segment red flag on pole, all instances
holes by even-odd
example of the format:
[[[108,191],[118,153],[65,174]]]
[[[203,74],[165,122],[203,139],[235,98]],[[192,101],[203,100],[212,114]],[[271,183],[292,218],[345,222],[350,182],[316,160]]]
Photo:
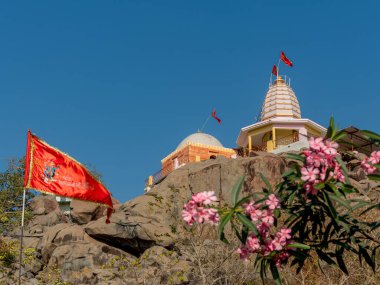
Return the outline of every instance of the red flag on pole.
[[[211,116],[218,121],[219,124],[221,124],[221,119],[216,116],[216,111],[217,110],[213,109]]]
[[[272,74],[276,76],[278,76],[277,66],[275,64],[272,69]]]
[[[287,58],[283,51],[281,51],[280,58],[285,64],[291,67],[293,66],[293,65],[292,61]]]
[[[106,223],[109,223],[109,218],[113,209],[113,205],[110,192],[93,176],[87,168],[68,155],[49,145],[30,132],[28,130],[26,161],[24,183],[24,187],[28,189],[33,189],[45,193],[77,199],[106,205],[108,207]]]

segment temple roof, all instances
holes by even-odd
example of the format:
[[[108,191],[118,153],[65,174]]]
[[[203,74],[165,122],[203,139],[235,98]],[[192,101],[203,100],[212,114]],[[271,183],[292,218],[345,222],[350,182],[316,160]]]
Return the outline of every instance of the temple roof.
[[[211,135],[200,132],[198,132],[193,134],[192,134],[187,137],[178,145],[177,150],[181,149],[184,146],[190,143],[203,145],[208,146],[223,147],[223,146],[219,141],[219,140],[212,136]]]
[[[279,117],[294,118],[298,119],[301,118],[301,112],[299,104],[294,92],[281,76],[279,76],[270,87],[267,93],[262,107],[260,121],[264,121],[268,119]]]

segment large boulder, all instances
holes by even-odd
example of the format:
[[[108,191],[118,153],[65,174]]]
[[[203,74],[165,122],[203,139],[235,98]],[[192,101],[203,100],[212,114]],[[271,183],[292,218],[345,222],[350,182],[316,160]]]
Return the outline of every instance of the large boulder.
[[[73,222],[80,225],[86,224],[91,221],[97,220],[102,217],[106,216],[106,206],[86,201],[78,200],[73,199],[70,204],[70,215]],[[120,202],[112,196],[112,200],[113,204],[115,210],[120,206]]]
[[[113,258],[123,256],[129,259],[129,255],[121,250],[95,240],[86,234],[81,226],[70,224],[60,224],[54,226],[47,230],[37,247],[37,251],[43,262],[49,268],[59,268],[65,279],[69,279],[72,280],[77,274],[86,268],[97,269],[101,268],[104,264]],[[80,280],[77,281],[86,282],[82,279],[86,276],[82,275]]]
[[[34,198],[33,199],[30,204],[30,208],[33,214],[36,215],[45,215],[55,211],[60,208],[57,202],[55,197],[50,195],[41,195]]]
[[[245,176],[244,188],[241,195],[246,195],[252,192],[259,191],[265,186],[260,175],[266,176],[270,184],[274,185],[279,182],[286,167],[284,160],[279,156],[268,154],[250,158],[227,159],[223,157],[198,163],[192,163],[178,169],[167,176],[161,183],[157,185],[149,192],[123,204],[111,217],[111,224],[106,224],[104,218],[85,224],[85,230],[90,236],[103,241],[113,246],[121,248],[137,256],[150,247],[156,245],[168,248],[172,247],[183,226],[183,222],[180,217],[183,205],[187,202],[193,193],[204,191],[215,191],[221,203],[230,203],[231,190],[236,182],[241,176]]]

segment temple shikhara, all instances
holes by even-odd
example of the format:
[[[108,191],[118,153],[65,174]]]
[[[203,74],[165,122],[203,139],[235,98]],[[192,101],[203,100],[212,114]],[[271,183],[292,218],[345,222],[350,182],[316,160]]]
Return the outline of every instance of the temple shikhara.
[[[270,86],[263,103],[260,117],[258,122],[242,128],[237,139],[237,144],[240,148],[238,151],[240,155],[250,155],[252,151],[265,151],[278,153],[291,150],[297,150],[308,147],[308,137],[317,137],[322,136],[326,133],[326,129],[322,126],[309,119],[302,118],[300,106],[296,96],[289,83],[284,80],[280,75]]]
[[[145,191],[149,191],[152,186],[159,182],[171,172],[176,169],[189,163],[197,162],[222,156],[233,159],[246,156],[254,156],[259,151],[278,153],[289,151],[297,151],[308,147],[308,138],[324,136],[326,132],[326,128],[311,120],[306,118],[302,118],[300,106],[297,98],[290,85],[290,80],[282,77],[277,74],[276,78],[270,85],[263,102],[259,119],[256,123],[242,128],[237,138],[237,147],[233,148],[228,148],[223,146],[218,139],[208,134],[202,132],[198,132],[190,135],[183,140],[174,151],[161,160],[162,169],[147,179]]]

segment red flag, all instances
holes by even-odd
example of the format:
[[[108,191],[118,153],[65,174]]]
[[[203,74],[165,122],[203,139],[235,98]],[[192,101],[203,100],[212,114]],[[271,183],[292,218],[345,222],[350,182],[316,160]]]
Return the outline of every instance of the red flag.
[[[211,116],[217,120],[220,125],[221,123],[221,119],[216,116],[216,111],[217,110],[213,109]]]
[[[291,67],[293,66],[293,65],[292,61],[287,58],[283,51],[281,51],[280,58],[285,64]]]
[[[112,212],[113,205],[110,193],[84,166],[68,155],[55,148],[50,146],[29,131],[28,130],[26,161],[24,183],[24,188],[33,189],[45,193],[68,197],[81,200],[93,202],[108,206],[106,223],[109,223],[109,218]]]
[[[272,74],[276,76],[278,76],[278,73],[276,65],[274,65],[272,69]]]

